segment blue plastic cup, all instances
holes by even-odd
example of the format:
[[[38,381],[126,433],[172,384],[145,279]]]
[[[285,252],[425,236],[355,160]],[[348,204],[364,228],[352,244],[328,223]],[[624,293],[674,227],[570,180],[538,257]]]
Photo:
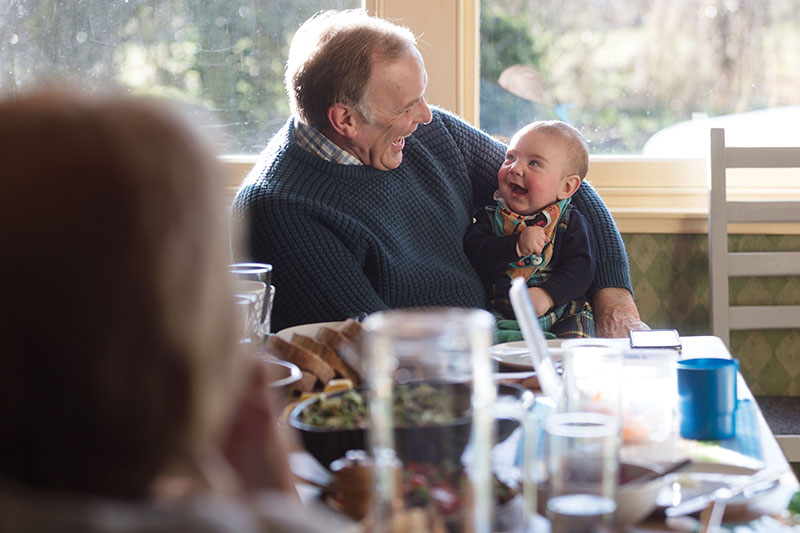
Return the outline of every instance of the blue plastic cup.
[[[680,360],[677,365],[677,371],[680,417],[680,435],[685,438],[699,440],[715,440],[731,438],[735,435],[735,412],[737,404],[736,382],[739,364],[737,359],[707,358]]]

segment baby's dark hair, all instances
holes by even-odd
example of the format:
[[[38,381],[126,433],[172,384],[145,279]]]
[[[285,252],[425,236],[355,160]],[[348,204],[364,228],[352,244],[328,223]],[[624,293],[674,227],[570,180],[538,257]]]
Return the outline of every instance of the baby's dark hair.
[[[586,176],[588,172],[588,147],[586,141],[578,130],[574,127],[562,121],[556,120],[550,120],[548,121],[539,121],[531,123],[525,128],[529,131],[539,131],[560,136],[567,144],[567,158],[569,165],[567,175],[577,174],[583,180]]]

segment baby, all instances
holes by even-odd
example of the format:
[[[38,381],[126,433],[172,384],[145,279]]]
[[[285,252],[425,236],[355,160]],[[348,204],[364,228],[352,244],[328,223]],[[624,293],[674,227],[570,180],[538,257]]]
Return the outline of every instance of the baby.
[[[514,314],[508,299],[511,278],[522,276],[527,280],[529,293],[543,330],[551,337],[593,337],[595,332],[593,315],[586,294],[594,276],[595,262],[590,245],[587,221],[570,202],[570,198],[580,186],[588,171],[588,152],[585,140],[574,127],[559,121],[540,121],[529,124],[518,131],[510,141],[505,159],[498,173],[498,189],[493,197],[497,204],[487,206],[478,212],[465,237],[465,253],[486,283],[490,310],[500,319],[514,320]]]

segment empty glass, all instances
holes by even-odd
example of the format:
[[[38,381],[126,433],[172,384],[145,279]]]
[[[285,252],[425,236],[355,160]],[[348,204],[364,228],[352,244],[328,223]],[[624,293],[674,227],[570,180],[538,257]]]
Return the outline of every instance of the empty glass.
[[[254,308],[252,315],[248,316],[248,321],[245,325],[246,330],[252,330],[255,334],[254,338],[263,336],[262,323],[261,319],[265,305],[267,291],[267,287],[263,282],[246,280],[234,280],[234,296],[238,299],[244,298],[252,300]]]
[[[547,530],[540,523],[545,512],[547,494],[548,472],[547,462],[549,446],[546,431],[546,424],[549,417],[557,412],[557,402],[549,397],[541,395],[536,397],[533,407],[527,412],[523,423],[524,431],[524,444],[521,457],[517,457],[516,462],[522,465],[523,471],[524,508],[523,515],[524,531],[529,532]]]
[[[258,323],[258,336],[262,338],[270,334],[270,326],[271,310],[275,292],[275,286],[271,285],[272,265],[264,263],[235,263],[229,265],[229,271],[233,274],[235,281],[235,291],[238,296],[244,291],[249,292],[254,292],[248,288],[248,282],[256,282],[264,285],[265,289],[263,295],[258,295],[256,303]]]
[[[240,338],[240,343],[252,343],[256,341],[258,334],[258,328],[259,324],[256,309],[256,296],[252,294],[241,294],[236,296],[235,303],[239,313],[242,330]]]
[[[272,268],[273,270],[272,264],[262,263],[235,263],[229,265],[229,271],[234,275],[235,279],[243,279],[262,282],[267,285],[271,285]]]
[[[668,443],[672,437],[677,401],[677,374],[676,369],[678,353],[675,349],[627,349],[624,354],[622,390],[622,435],[624,443]],[[664,445],[661,452],[667,452]]]
[[[565,411],[582,411],[607,413],[617,417],[621,417],[621,389],[623,358],[622,349],[614,343],[600,339],[570,339],[562,343],[564,362],[565,396]]]
[[[616,509],[616,496],[619,441],[618,437],[619,427],[618,419],[610,415],[599,413],[574,412],[552,414],[546,422],[548,445],[548,475],[546,513],[551,522],[551,532],[556,533],[594,533],[610,526]]]

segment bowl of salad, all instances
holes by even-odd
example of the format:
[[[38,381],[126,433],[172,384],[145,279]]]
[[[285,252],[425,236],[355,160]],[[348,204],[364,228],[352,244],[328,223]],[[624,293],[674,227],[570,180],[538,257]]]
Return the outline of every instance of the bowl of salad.
[[[427,462],[458,461],[469,440],[471,428],[470,389],[466,383],[441,383],[424,381],[400,384],[395,389],[393,410],[396,446],[399,459],[404,462]],[[352,449],[368,449],[367,435],[369,419],[365,394],[362,390],[349,389],[329,394],[319,395],[299,403],[289,414],[288,423],[297,430],[306,449],[322,464],[327,467]],[[520,399],[532,393],[521,387],[504,384],[498,386],[498,396],[510,396]],[[498,441],[504,440],[518,425],[515,421],[502,419],[497,421]]]

